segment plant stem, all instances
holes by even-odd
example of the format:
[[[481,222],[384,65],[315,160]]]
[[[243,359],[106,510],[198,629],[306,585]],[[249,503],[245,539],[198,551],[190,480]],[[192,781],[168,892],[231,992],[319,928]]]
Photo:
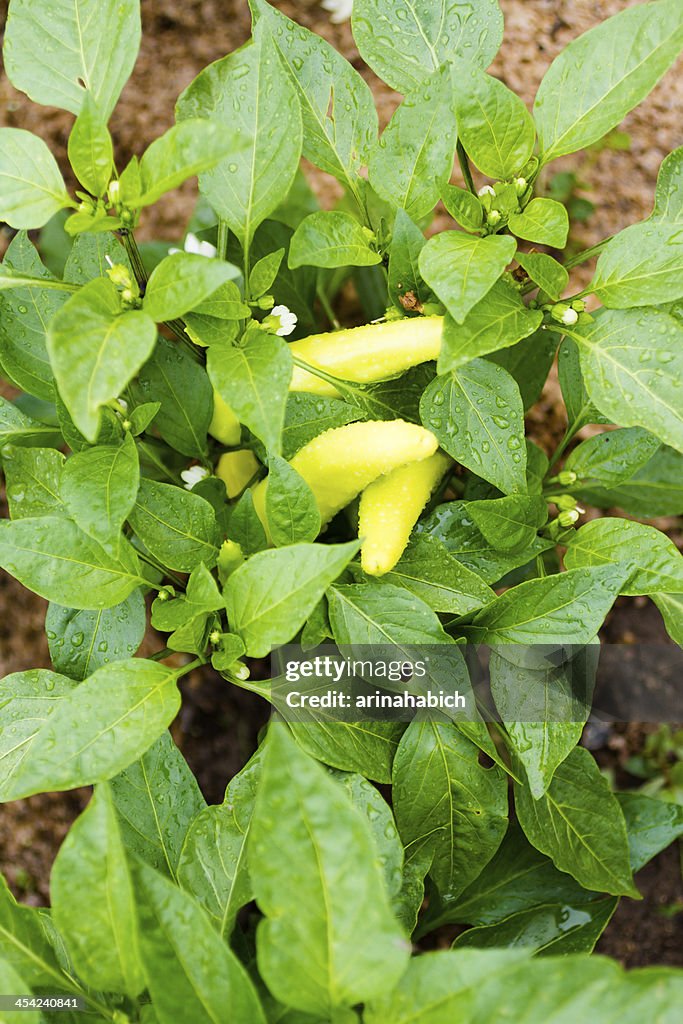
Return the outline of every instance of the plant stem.
[[[148,657],[148,660],[155,661],[161,661],[173,654],[178,652],[173,652],[170,648],[166,647],[156,652]]]
[[[206,659],[199,657],[183,667],[176,672],[177,677],[180,678],[185,675],[188,674],[196,668],[200,667],[206,663]]]
[[[465,181],[469,190],[473,195],[477,194],[474,184],[468,158],[460,140],[458,140],[456,149],[459,163]]]
[[[614,236],[612,235],[604,239],[600,242],[579,253],[564,264],[565,269],[569,270],[591,259],[600,253],[603,248]]]
[[[134,274],[142,295],[144,294],[148,278],[137,243],[132,233],[127,230],[122,230],[120,234],[134,273]]]
[[[139,558],[146,563],[157,570],[170,579],[179,587],[183,590],[185,590],[185,585],[183,580],[175,573],[171,570],[165,567],[150,555],[139,550],[137,553]]]
[[[318,285],[317,292],[317,296],[320,302],[324,312],[333,328],[337,330],[341,329],[341,325],[334,312],[324,288]]]
[[[226,221],[219,218],[218,224],[217,245],[217,259],[225,260],[227,256],[227,252],[229,231],[228,225]]]

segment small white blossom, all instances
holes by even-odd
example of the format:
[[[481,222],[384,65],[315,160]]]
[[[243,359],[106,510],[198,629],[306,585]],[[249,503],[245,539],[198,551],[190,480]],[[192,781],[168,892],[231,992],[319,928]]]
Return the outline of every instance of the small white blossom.
[[[353,0],[322,0],[321,5],[326,11],[330,12],[330,21],[334,23],[341,23],[347,20],[351,17],[353,8]]]
[[[561,322],[567,326],[571,326],[577,323],[578,319],[578,315],[577,311],[571,308],[566,309],[562,315]]]
[[[184,244],[184,251],[174,247],[169,249],[169,255],[183,251],[192,254],[200,255],[210,258],[216,257],[217,249],[209,242],[200,240],[196,235],[190,232],[186,236]]]
[[[127,412],[129,407],[128,408],[128,404],[124,399],[120,398],[118,399],[117,399],[119,407],[123,412]]]
[[[478,196],[481,197],[485,195],[489,195],[494,196],[496,195],[495,190],[492,186],[487,184],[481,187],[478,191]]]
[[[180,475],[185,483],[185,489],[192,490],[193,487],[202,480],[209,476],[209,471],[205,468],[199,465],[195,465],[182,471]]]
[[[284,305],[277,305],[272,310],[270,315],[279,319],[280,326],[275,333],[280,336],[288,336],[293,332],[296,326],[298,319],[297,315],[291,311]]]

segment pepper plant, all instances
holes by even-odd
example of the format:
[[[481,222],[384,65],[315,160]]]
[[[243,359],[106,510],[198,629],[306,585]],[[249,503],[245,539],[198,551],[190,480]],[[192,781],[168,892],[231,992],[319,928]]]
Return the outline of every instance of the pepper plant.
[[[53,667],[12,674],[0,682],[0,796],[3,801],[93,784],[95,794],[70,831],[51,870],[51,910],[25,907],[0,891],[0,975],[4,992],[35,996],[24,1020],[262,1024],[601,1020],[675,1020],[683,989],[680,972],[655,967],[625,974],[616,963],[589,956],[621,897],[639,898],[634,872],[683,832],[682,808],[649,795],[613,792],[580,739],[583,721],[443,716],[397,721],[275,721],[218,806],[208,806],[168,731],[180,708],[179,678],[201,665],[261,699],[273,696],[259,660],[281,645],[440,645],[466,680],[462,643],[493,645],[508,697],[530,686],[523,663],[505,676],[506,650],[593,643],[619,594],[652,596],[675,643],[683,639],[683,560],[671,540],[646,520],[683,513],[683,149],[661,165],[652,215],[568,261],[562,258],[569,227],[565,207],[542,193],[541,170],[609,134],[672,66],[683,44],[681,0],[635,4],[571,43],[546,70],[532,112],[487,69],[502,42],[499,4],[354,0],[353,30],[363,61],[403,97],[381,135],[371,92],[361,75],[332,47],[262,0],[250,0],[254,38],[207,68],[180,94],[175,124],[122,166],[106,126],[137,55],[141,24],[136,0],[11,0],[3,45],[6,73],[31,99],[74,114],[68,145],[74,192],[43,139],[19,128],[0,129],[0,216],[15,232],[0,268],[0,364],[9,397],[0,399],[2,462],[10,517],[0,524],[0,565],[49,604],[45,625]],[[135,241],[148,206],[196,174],[200,195],[183,249]],[[565,436],[552,452],[525,436],[525,412],[534,406],[556,358],[567,420]],[[335,209],[320,209],[300,165],[303,157],[341,185]],[[368,325],[342,330],[339,295],[353,285]],[[453,949],[420,953],[422,938],[459,924]],[[149,612],[163,647],[148,657],[137,656]],[[39,1003],[50,994],[83,1000],[86,1017]],[[50,222],[51,260],[44,265],[38,231]],[[585,289],[571,272],[599,257]]]

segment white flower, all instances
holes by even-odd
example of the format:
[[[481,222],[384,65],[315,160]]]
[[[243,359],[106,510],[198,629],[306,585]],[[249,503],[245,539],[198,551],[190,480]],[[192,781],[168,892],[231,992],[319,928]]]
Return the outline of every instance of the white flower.
[[[200,240],[196,235],[190,232],[186,236],[184,244],[184,251],[188,253],[204,256],[210,258],[216,257],[217,249],[209,242]],[[177,248],[169,248],[169,255],[183,251]]]
[[[207,469],[199,465],[195,465],[182,471],[180,475],[185,483],[185,489],[191,490],[198,483],[210,475]]]
[[[326,11],[330,12],[330,21],[334,23],[341,23],[347,20],[351,17],[353,8],[353,0],[322,0],[321,5]]]
[[[270,315],[279,319],[280,326],[275,333],[280,336],[288,336],[293,332],[296,326],[298,318],[296,314],[289,310],[287,306],[283,305],[278,305],[273,308]]]
[[[495,190],[492,186],[487,184],[481,187],[478,191],[478,196],[481,197],[485,195],[489,195],[494,196],[496,195]]]
[[[577,323],[578,319],[578,315],[577,311],[571,308],[566,309],[562,315],[561,320],[562,323],[567,326],[571,326]]]

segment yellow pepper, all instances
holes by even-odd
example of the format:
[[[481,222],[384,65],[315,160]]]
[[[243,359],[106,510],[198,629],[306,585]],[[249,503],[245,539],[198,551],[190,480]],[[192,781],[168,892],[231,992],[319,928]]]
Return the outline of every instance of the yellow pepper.
[[[437,450],[438,442],[434,435],[423,427],[400,420],[357,422],[326,431],[307,444],[294,455],[290,463],[308,484],[316,498],[323,526],[348,504],[376,478],[406,464],[429,458]],[[267,483],[264,479],[252,490],[255,508],[265,525],[265,495]]]
[[[407,544],[413,528],[430,497],[443,477],[452,460],[438,452],[429,458],[402,466],[375,480],[366,487],[361,495],[359,507],[359,535],[361,539],[361,562],[363,570],[370,575],[382,575],[390,571],[399,560]]]
[[[230,406],[223,400],[218,392],[214,389],[213,400],[213,415],[208,432],[219,441],[228,447],[234,447],[240,444],[241,428],[239,420]]]
[[[260,464],[251,450],[241,450],[233,452],[227,452],[220,457],[216,469],[216,476],[223,480],[226,488],[228,498],[232,499],[242,491],[251,480],[259,468]]]
[[[436,359],[440,353],[443,320],[441,316],[408,318],[306,337],[290,344],[290,350],[295,357],[334,376],[358,383],[365,383],[392,378],[419,364]],[[289,390],[310,392],[322,395],[337,396],[338,392],[333,385],[295,365]]]

